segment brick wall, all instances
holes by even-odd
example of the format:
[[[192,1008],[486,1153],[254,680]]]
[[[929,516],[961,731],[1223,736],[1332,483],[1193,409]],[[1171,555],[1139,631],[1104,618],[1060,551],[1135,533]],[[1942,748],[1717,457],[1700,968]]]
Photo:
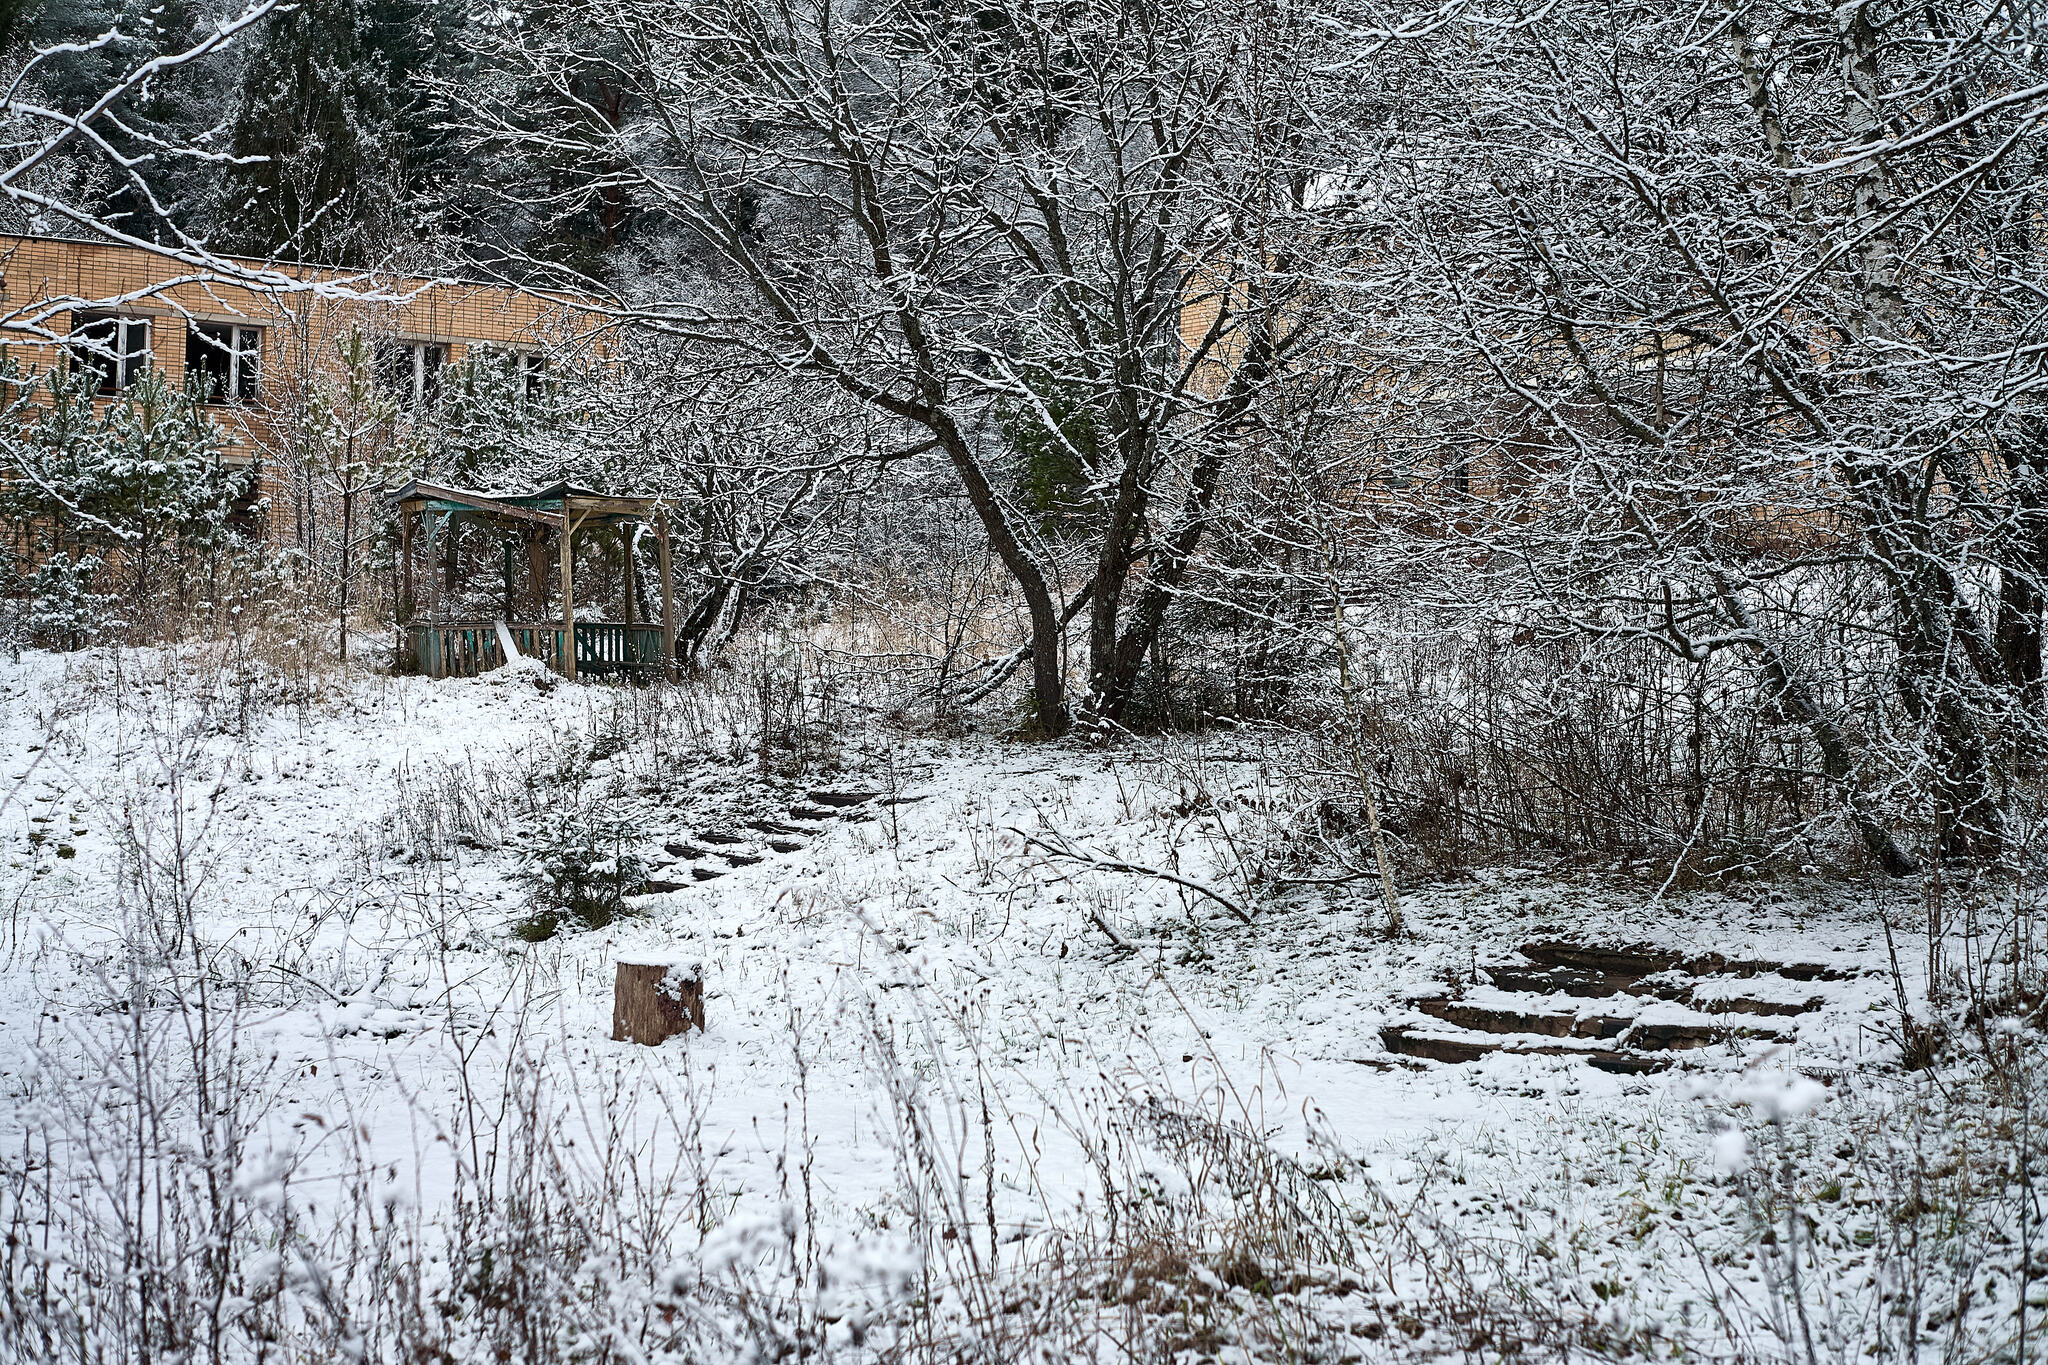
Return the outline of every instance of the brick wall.
[[[207,407],[230,441],[230,459],[262,459],[275,449],[309,373],[340,369],[336,343],[358,328],[369,339],[440,343],[447,363],[460,362],[471,346],[484,345],[557,354],[595,351],[598,317],[585,301],[546,297],[502,286],[301,266],[273,266],[297,287],[273,293],[207,280],[154,253],[128,247],[72,240],[0,235],[0,350],[26,372],[42,372],[62,360],[62,348],[45,335],[69,333],[74,312],[110,313],[149,320],[151,363],[182,383],[190,325],[202,321],[261,328],[261,397],[252,403],[220,402]],[[271,497],[274,534],[291,532],[270,459],[266,459],[265,493]]]

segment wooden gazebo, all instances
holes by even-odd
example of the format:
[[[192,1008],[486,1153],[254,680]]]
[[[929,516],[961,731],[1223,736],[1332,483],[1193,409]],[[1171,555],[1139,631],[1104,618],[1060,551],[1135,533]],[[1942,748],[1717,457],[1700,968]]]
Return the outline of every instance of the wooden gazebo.
[[[603,493],[563,482],[524,493],[477,491],[413,480],[386,495],[398,518],[398,589],[399,667],[434,677],[473,676],[507,662],[513,653],[540,658],[554,671],[568,678],[609,674],[674,677],[674,622],[667,512],[653,496]],[[575,618],[575,550],[578,534],[609,533],[625,540],[623,622],[578,622]],[[480,527],[500,541],[503,561],[504,609],[495,619],[457,618],[461,568],[459,537],[464,527]],[[651,525],[657,541],[660,622],[635,621],[638,595],[630,536],[642,525]],[[525,621],[515,619],[515,544],[526,549],[531,612]],[[559,613],[547,609],[549,577],[559,578]],[[556,576],[548,571],[548,540],[555,541]],[[423,550],[428,563],[423,573],[415,561]]]

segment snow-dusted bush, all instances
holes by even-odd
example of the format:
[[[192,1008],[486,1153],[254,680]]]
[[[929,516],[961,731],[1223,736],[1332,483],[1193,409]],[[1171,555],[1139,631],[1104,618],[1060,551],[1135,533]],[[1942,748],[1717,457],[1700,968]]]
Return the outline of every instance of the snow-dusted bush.
[[[118,633],[121,623],[112,613],[117,599],[112,594],[95,591],[95,584],[102,580],[108,566],[96,555],[89,554],[74,558],[55,554],[36,567],[23,586],[27,609],[22,625],[27,639],[36,645],[59,650],[75,650],[97,641],[106,632]]]
[[[647,861],[636,851],[646,832],[629,816],[605,814],[594,810],[570,810],[551,822],[524,852],[531,860],[521,874],[530,896],[530,911],[515,927],[520,938],[543,941],[562,929],[602,928],[627,910],[625,898],[643,890],[650,870]]]

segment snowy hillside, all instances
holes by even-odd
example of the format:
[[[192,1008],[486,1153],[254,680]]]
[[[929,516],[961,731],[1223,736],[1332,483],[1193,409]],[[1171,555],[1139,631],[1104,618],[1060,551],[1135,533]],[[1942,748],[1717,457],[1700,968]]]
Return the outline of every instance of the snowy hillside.
[[[854,1356],[1043,1349],[1103,1359],[1141,1338],[1148,1357],[1354,1359],[1569,1346],[1741,1355],[1763,1337],[1832,1354],[1882,1329],[1904,1265],[1887,1204],[1980,1142],[1966,1078],[1929,1115],[1900,1107],[1917,1083],[1901,1076],[1881,903],[1815,886],[1808,897],[1683,894],[1587,874],[1500,871],[1407,891],[1402,937],[1386,938],[1372,883],[1297,887],[1245,878],[1286,827],[1257,737],[1209,734],[1088,749],[858,733],[800,776],[763,772],[731,695],[552,685],[521,670],[444,683],[347,674],[302,708],[250,708],[195,658],[30,655],[5,670],[8,888],[0,1031],[7,1218],[53,1258],[14,1278],[63,1305],[96,1257],[170,1257],[147,1272],[199,1293],[206,1254],[233,1258],[220,1313],[239,1339],[346,1340],[380,1360],[431,1338],[463,1356],[530,1331],[639,1359],[774,1344]],[[1925,1317],[1929,1341],[2011,1342],[2019,1229],[2008,1203],[1979,1190],[1951,1234],[1915,1247],[1916,1292],[1963,1310]],[[611,1040],[613,968],[622,958],[702,963],[709,1027],[651,1048]],[[624,865],[635,882],[610,924],[536,936],[545,862],[594,829],[597,879]],[[169,1176],[174,1212],[128,1198],[143,1170]]]

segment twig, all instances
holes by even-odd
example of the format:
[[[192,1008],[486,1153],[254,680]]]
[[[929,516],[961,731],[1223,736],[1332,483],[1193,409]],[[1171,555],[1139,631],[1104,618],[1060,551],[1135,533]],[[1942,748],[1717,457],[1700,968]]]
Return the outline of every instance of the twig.
[[[1010,832],[1018,834],[1028,846],[1035,847],[1054,857],[1077,862],[1095,869],[1157,878],[1188,889],[1215,901],[1248,926],[1254,924],[1253,917],[1236,901],[1212,885],[1165,870],[1120,859],[1104,857],[1086,849],[1077,849],[1062,836],[1059,844],[1055,845],[1012,826]]]

